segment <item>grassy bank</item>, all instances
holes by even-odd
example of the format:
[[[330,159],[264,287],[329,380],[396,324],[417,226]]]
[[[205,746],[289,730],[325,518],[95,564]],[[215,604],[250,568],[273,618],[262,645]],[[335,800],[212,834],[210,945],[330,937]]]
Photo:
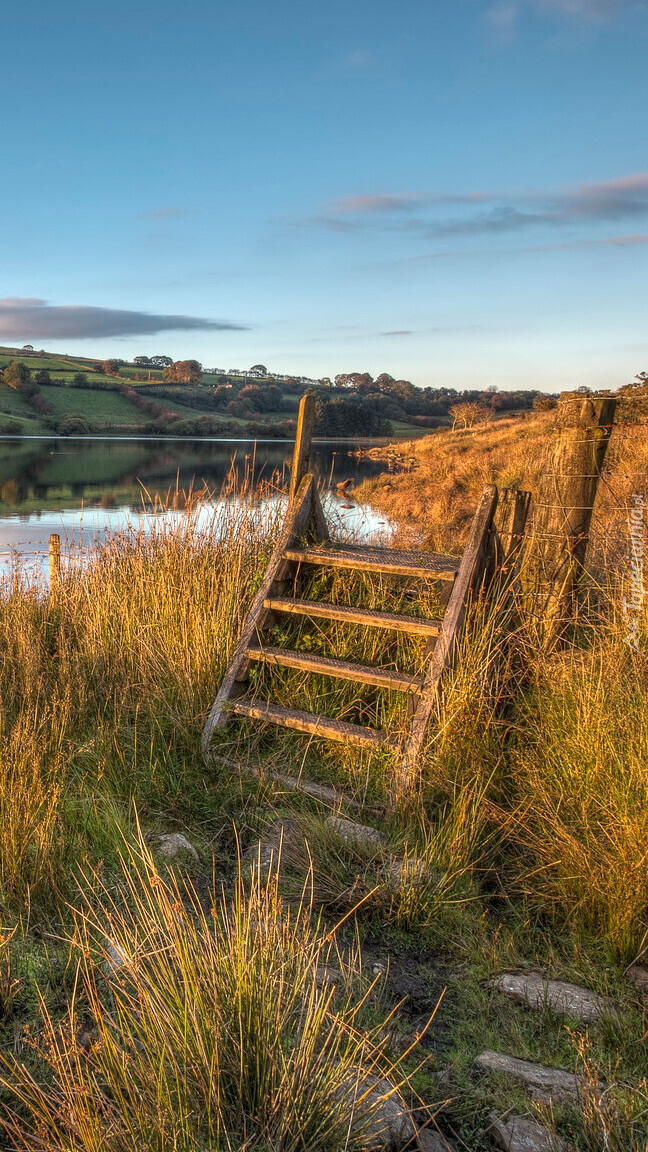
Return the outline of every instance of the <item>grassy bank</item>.
[[[89,1150],[200,1148],[293,1152],[320,1149],[364,1146],[345,1084],[389,1075],[421,1118],[431,1118],[468,1149],[487,1149],[489,1112],[535,1108],[510,1082],[475,1075],[473,1059],[485,1047],[604,1078],[611,1086],[603,1104],[558,1105],[553,1118],[563,1136],[580,1149],[643,1149],[646,1137],[645,1005],[623,973],[648,939],[648,764],[647,658],[624,645],[615,578],[599,588],[594,624],[583,625],[567,648],[550,656],[535,649],[522,628],[506,659],[493,661],[501,639],[492,613],[475,604],[462,651],[421,764],[421,789],[407,811],[392,808],[390,759],[292,734],[234,724],[216,739],[217,761],[206,766],[199,752],[201,726],[276,537],[279,511],[254,498],[224,505],[200,528],[189,507],[175,526],[111,537],[80,567],[72,565],[52,595],[17,570],[0,589],[0,860],[2,943],[0,950],[0,1051],[5,1059],[3,1104],[14,1109],[7,1147]],[[437,545],[448,540],[448,508],[457,531],[478,487],[526,460],[531,478],[544,423],[530,420],[519,426],[527,438],[514,460],[515,429],[497,427],[506,444],[437,436],[422,450],[421,472],[388,478],[395,491],[424,491],[423,468],[439,468],[445,503],[431,496],[409,526]],[[579,982],[616,1000],[618,1012],[587,1027],[510,1003],[486,984],[494,972],[528,968]],[[287,671],[276,689],[284,702],[395,728],[406,723],[400,698]],[[440,611],[433,586],[414,604],[403,581],[337,577],[301,591],[427,615]],[[331,803],[287,788],[277,774],[333,785],[344,794],[343,815],[376,827],[385,840],[350,841],[329,820]],[[360,631],[348,640],[354,659],[411,668],[424,657],[417,645],[376,648]],[[275,885],[253,880],[259,839],[282,859]],[[181,832],[195,849],[170,866],[160,853],[159,834]],[[599,540],[621,530],[624,495],[598,510]],[[290,643],[324,652],[339,637],[308,624]]]
[[[507,418],[466,430],[440,431],[420,439],[398,443],[398,453],[417,461],[414,470],[365,479],[354,491],[355,497],[380,509],[397,524],[399,538],[431,549],[452,552],[464,543],[476,503],[485,484],[524,489],[535,495],[545,452],[553,436],[554,412]],[[620,423],[613,430],[598,493],[593,524],[591,556],[596,556],[597,573],[602,577],[615,556],[627,557],[627,506],[635,484],[644,485],[648,471],[648,447],[644,428]]]

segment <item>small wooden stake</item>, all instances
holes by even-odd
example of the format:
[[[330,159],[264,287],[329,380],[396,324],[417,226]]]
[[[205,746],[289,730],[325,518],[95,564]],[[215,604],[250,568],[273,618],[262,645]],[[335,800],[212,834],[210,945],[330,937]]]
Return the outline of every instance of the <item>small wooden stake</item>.
[[[596,396],[579,393],[563,393],[560,398],[557,414],[555,441],[548,448],[533,508],[533,532],[527,559],[525,583],[534,603],[534,613],[539,620],[544,642],[550,643],[557,639],[575,607],[579,581],[583,571],[594,502],[611,431],[617,400],[611,396]]]
[[[60,580],[61,568],[61,547],[59,534],[51,534],[49,538],[49,576],[50,590],[59,585]]]
[[[316,404],[314,394],[305,394],[300,401],[295,445],[292,465],[289,495],[290,503],[295,497],[302,479],[309,471],[311,445],[316,413]]]

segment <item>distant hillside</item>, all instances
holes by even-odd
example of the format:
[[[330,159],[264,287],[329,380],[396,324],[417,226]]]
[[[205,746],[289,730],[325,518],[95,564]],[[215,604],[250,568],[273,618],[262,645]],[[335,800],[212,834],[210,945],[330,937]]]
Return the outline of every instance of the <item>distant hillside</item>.
[[[0,434],[33,435],[139,434],[190,437],[293,437],[299,400],[306,390],[314,392],[318,400],[316,434],[325,437],[415,436],[428,429],[458,423],[468,426],[509,412],[532,408],[536,391],[496,392],[459,392],[451,388],[421,389],[383,373],[374,380],[368,373],[352,373],[318,381],[270,373],[262,364],[245,371],[206,370],[193,359],[173,364],[168,357],[138,357],[132,362],[57,354],[31,348],[0,347]]]

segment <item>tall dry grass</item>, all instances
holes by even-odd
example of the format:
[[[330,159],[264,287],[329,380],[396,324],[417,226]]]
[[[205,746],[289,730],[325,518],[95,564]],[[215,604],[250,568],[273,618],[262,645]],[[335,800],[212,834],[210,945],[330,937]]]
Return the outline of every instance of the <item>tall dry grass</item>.
[[[525,418],[513,417],[461,431],[442,431],[407,444],[407,451],[419,461],[416,470],[394,475],[384,475],[365,480],[353,491],[356,497],[377,507],[395,522],[401,541],[417,543],[430,550],[455,554],[461,551],[480,495],[486,484],[533,490],[542,459],[546,437],[551,426],[551,413],[529,416]]]
[[[71,562],[49,595],[36,574],[14,569],[0,583],[0,901],[16,904],[30,894],[62,891],[94,839],[91,855],[103,853],[119,810],[127,814],[130,799],[180,800],[203,770],[198,754],[200,726],[262,574],[282,512],[278,503],[244,499],[222,504],[209,513],[195,504],[176,517],[161,516],[150,525],[108,536],[93,552]]]
[[[538,480],[551,439],[555,415],[551,412],[512,417],[456,432],[442,431],[409,443],[407,450],[418,462],[417,470],[394,475],[388,474],[365,480],[353,491],[357,499],[373,504],[393,520],[401,540],[414,542],[433,551],[459,552],[465,541],[477,501],[485,485],[493,483],[500,488],[511,487],[536,493]],[[621,568],[627,559],[627,513],[636,487],[645,492],[648,480],[648,441],[644,427],[622,422],[613,428],[595,507],[590,546],[590,565],[603,583],[609,570]]]
[[[13,1148],[48,1152],[165,1152],[168,1148],[230,1152],[360,1152],[390,1145],[384,1111],[389,1103],[408,1125],[406,1106],[396,1087],[402,1083],[402,1057],[394,1063],[385,1057],[385,1035],[390,1016],[372,1009],[376,983],[363,978],[353,951],[347,958],[335,949],[335,931],[319,925],[304,901],[291,910],[282,904],[273,881],[246,889],[239,883],[232,901],[212,891],[207,902],[190,884],[162,878],[142,844],[126,859],[120,885],[108,887],[95,877],[95,895],[79,910],[73,946],[79,957],[78,981],[63,1021],[55,1022],[44,1007],[35,1075],[13,1056],[0,1056],[5,1071],[0,1080],[12,1100],[2,1123]],[[83,1020],[93,1019],[92,1033],[83,1034]]]

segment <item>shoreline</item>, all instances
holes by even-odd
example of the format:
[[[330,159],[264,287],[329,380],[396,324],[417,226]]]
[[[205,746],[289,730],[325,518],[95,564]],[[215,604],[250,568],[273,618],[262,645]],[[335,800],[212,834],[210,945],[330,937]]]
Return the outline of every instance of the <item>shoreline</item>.
[[[0,441],[9,440],[55,440],[68,441],[81,440],[152,441],[198,442],[213,443],[227,443],[294,444],[294,439],[246,436],[236,437],[223,437],[136,435],[110,435],[80,434],[76,435],[44,434],[25,435],[9,434],[0,434]],[[342,443],[356,444],[360,442],[379,446],[390,442],[390,437],[336,437],[313,437],[312,443],[317,444]]]

